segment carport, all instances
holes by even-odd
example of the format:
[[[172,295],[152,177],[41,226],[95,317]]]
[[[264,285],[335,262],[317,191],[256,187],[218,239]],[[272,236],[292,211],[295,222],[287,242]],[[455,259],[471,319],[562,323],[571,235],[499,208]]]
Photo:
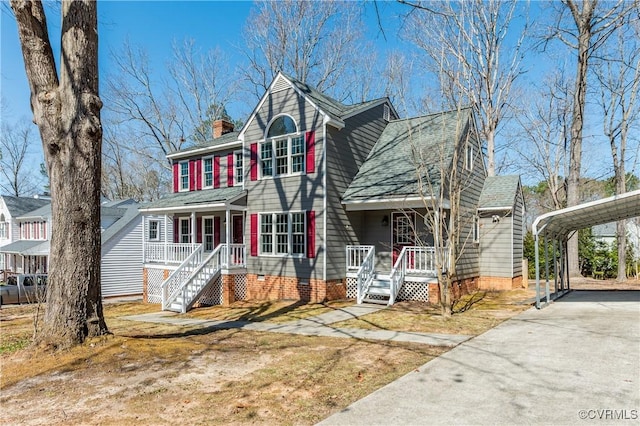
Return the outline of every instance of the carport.
[[[542,299],[540,281],[540,273],[539,244],[541,236],[547,242],[552,241],[552,254],[554,269],[554,299],[560,297],[570,290],[570,286],[568,270],[567,242],[577,230],[597,225],[640,216],[640,189],[619,195],[566,208],[547,213],[537,217],[532,226],[532,230],[535,240],[536,296],[536,308],[540,308]],[[545,306],[549,303],[552,297],[550,293],[549,264],[549,244],[545,243],[544,248],[544,262],[546,282],[545,291]]]

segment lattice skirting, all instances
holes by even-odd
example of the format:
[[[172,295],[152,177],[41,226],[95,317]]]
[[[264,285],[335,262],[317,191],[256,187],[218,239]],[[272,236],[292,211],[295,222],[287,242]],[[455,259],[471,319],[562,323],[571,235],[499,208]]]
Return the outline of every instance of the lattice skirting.
[[[222,276],[218,276],[213,283],[210,284],[201,295],[197,303],[204,305],[223,305],[223,295]]]
[[[235,300],[246,300],[247,294],[247,281],[246,274],[239,274],[234,276],[234,296]]]
[[[397,300],[416,301],[420,301],[429,302],[429,283],[405,281],[398,294]],[[347,298],[353,299],[357,299],[357,278],[348,277],[346,280],[347,284]],[[372,298],[384,299],[385,298],[373,296]]]
[[[162,293],[161,286],[164,279],[164,269],[157,269],[147,268],[147,301],[150,303],[162,303]]]

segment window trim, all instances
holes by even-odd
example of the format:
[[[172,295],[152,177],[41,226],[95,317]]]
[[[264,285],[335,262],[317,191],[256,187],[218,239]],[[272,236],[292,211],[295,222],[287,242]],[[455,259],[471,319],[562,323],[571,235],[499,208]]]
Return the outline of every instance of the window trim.
[[[190,167],[188,159],[178,162],[178,192],[188,192],[190,189]],[[187,174],[183,175],[183,165],[186,165],[186,173]],[[186,187],[183,186],[183,177],[186,177]]]
[[[279,178],[284,177],[305,175],[307,170],[307,155],[306,136],[304,132],[293,134],[285,135],[265,140],[259,142],[258,151],[258,170],[260,179]],[[286,173],[278,173],[277,154],[276,143],[286,141],[286,146],[287,150],[286,155]],[[265,174],[264,170],[262,152],[265,145],[271,145],[271,174]],[[293,172],[293,158],[300,157],[302,161],[301,171]],[[293,144],[294,140],[301,140],[302,152],[293,154]]]
[[[192,243],[192,239],[191,218],[189,217],[180,217],[178,223],[178,227],[179,227],[178,231],[179,243],[186,244],[190,244]],[[187,233],[183,235],[183,228],[182,226],[183,222],[187,222]],[[188,241],[183,241],[183,237],[184,237],[186,236],[188,237]]]
[[[234,165],[233,163],[234,171],[234,184],[244,184],[244,155],[242,150],[233,150]]]
[[[297,211],[277,212],[258,212],[258,256],[281,258],[307,258],[308,252],[308,234],[309,230],[308,215],[306,210],[295,210]],[[277,215],[287,215],[287,253],[277,253]],[[293,215],[297,214],[302,215],[303,229],[302,235],[303,239],[302,245],[303,253],[293,253],[293,249],[294,245],[293,240],[293,235],[301,235],[293,232]],[[263,220],[263,216],[271,216],[271,229],[270,234],[263,234],[262,230]],[[271,252],[267,252],[263,251],[263,235],[271,235]]]
[[[214,178],[214,157],[212,154],[211,156],[207,156],[202,158],[201,172],[202,176],[202,188],[205,189],[213,188],[215,179]],[[211,178],[211,183],[210,185],[206,185],[206,174],[207,174],[205,166],[206,161],[210,161],[211,165],[211,172],[210,170]]]
[[[160,241],[160,220],[156,219],[150,219],[148,222],[148,228],[147,237],[148,241]],[[152,228],[152,224],[156,224],[156,234],[155,238],[152,238],[151,235]]]
[[[203,250],[208,253],[212,252],[215,248],[215,216],[211,215],[201,217],[202,223],[202,238]],[[206,220],[211,220],[211,234],[206,234]],[[207,250],[206,245],[206,239],[207,235],[211,237],[211,246],[212,246],[211,250]]]

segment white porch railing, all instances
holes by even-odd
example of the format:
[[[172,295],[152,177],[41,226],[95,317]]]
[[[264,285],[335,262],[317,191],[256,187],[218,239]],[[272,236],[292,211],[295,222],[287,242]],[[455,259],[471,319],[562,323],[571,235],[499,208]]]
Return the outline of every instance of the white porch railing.
[[[144,263],[170,263],[179,264],[185,261],[199,246],[200,244],[186,243],[144,242]]]
[[[375,246],[368,246],[369,249],[363,260],[361,265],[357,273],[357,303],[361,304],[375,276]]]
[[[408,246],[403,248],[403,252],[407,252],[404,258],[404,265],[407,274],[430,275],[435,274],[436,268],[436,247],[413,247]]]
[[[390,283],[389,306],[393,305],[401,287],[404,282],[407,270],[407,259],[408,247],[403,247],[402,251],[396,260],[389,277]]]
[[[221,261],[224,266],[229,268],[238,267],[246,267],[246,250],[244,244],[223,244],[221,247]]]
[[[176,270],[172,272],[166,280],[161,284],[162,294],[162,309],[165,310],[169,307],[173,300],[180,292],[184,283],[188,281],[188,279],[197,267],[202,264],[204,251],[201,243],[196,248],[184,261]]]
[[[351,246],[346,246],[346,267],[347,271],[358,271],[363,264],[365,259],[372,249],[375,250],[374,246],[366,245],[355,245]]]

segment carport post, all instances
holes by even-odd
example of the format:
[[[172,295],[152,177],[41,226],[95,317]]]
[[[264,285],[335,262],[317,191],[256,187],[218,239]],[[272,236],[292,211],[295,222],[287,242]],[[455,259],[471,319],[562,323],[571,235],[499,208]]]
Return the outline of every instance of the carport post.
[[[534,242],[535,258],[536,280],[536,309],[540,309],[540,284],[539,261],[539,236],[536,232]]]
[[[545,234],[544,246],[545,252],[545,266],[546,278],[545,282],[546,286],[546,302],[549,303],[549,259],[548,246],[548,242]]]

